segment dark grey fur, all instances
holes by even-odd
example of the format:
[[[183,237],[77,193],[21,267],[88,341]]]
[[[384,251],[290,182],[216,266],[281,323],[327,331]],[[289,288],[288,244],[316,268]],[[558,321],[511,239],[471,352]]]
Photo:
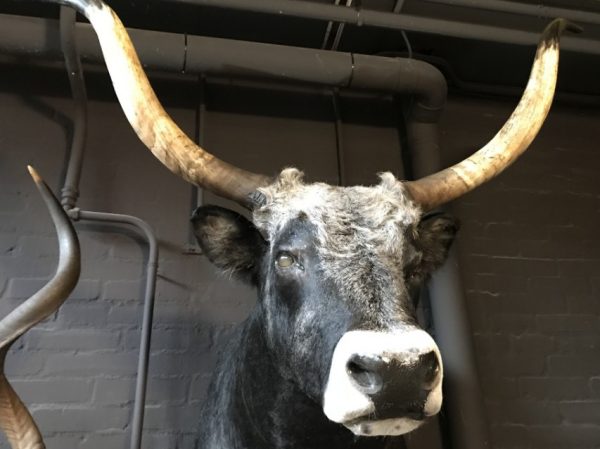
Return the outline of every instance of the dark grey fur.
[[[285,180],[285,171],[277,184],[265,192],[267,201],[261,210],[255,212],[254,224],[234,212],[211,206],[198,209],[192,218],[198,240],[207,257],[221,269],[256,286],[259,300],[253,313],[238,329],[224,352],[212,382],[200,424],[200,449],[301,449],[384,448],[385,438],[357,437],[343,426],[329,421],[322,411],[322,398],[335,345],[344,333],[353,329],[379,329],[402,322],[415,324],[414,311],[409,295],[445,258],[457,229],[456,223],[444,215],[436,215],[420,221],[420,212],[389,179],[372,188],[339,188],[322,185],[304,185],[295,171]],[[282,269],[275,261],[282,252],[293,257],[294,265]],[[277,195],[291,200],[285,205],[277,199]],[[370,204],[363,204],[365,194],[370,197]],[[399,203],[405,211],[395,210]]]

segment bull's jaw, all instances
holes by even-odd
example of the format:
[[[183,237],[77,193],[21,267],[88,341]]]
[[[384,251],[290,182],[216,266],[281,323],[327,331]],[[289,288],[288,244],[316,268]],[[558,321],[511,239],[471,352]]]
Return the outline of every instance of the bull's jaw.
[[[352,355],[357,355],[392,360],[410,368],[421,355],[433,351],[441,359],[437,346],[431,337],[423,330],[413,328],[406,331],[398,332],[352,331],[345,334],[337,344],[333,355],[329,378],[324,394],[323,407],[324,413],[330,420],[343,425],[357,435],[366,436],[402,435],[411,431],[423,424],[424,419],[439,412],[442,402],[442,383],[443,371],[441,367],[432,382],[422,408],[422,417],[416,418],[404,416],[384,416],[377,420],[381,414],[371,396],[362,391],[348,372],[348,361]],[[395,398],[401,402],[403,398]]]

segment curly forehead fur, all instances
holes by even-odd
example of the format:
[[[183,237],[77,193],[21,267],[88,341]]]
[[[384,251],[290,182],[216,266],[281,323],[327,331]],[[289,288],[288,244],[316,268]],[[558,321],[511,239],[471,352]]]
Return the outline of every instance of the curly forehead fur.
[[[320,256],[323,273],[337,284],[344,296],[353,303],[362,305],[360,310],[370,310],[369,315],[376,317],[393,315],[392,309],[385,313],[382,309],[396,308],[386,298],[405,297],[402,270],[406,235],[414,234],[422,212],[407,196],[401,183],[390,173],[382,173],[380,184],[369,187],[358,186],[340,187],[321,183],[305,184],[302,180],[302,173],[295,169],[285,169],[274,184],[260,190],[266,197],[265,205],[254,211],[254,223],[271,243],[275,242],[281,230],[294,219],[307,220],[315,228],[316,246]]]
[[[261,207],[254,211],[253,220],[256,226],[270,239],[292,219],[304,215],[317,227],[320,243],[327,246],[330,250],[335,250],[335,236],[346,235],[350,232],[360,235],[362,244],[372,245],[397,246],[398,230],[406,228],[418,222],[421,211],[407,196],[401,183],[389,172],[380,175],[381,181],[379,185],[366,187],[362,186],[342,187],[321,183],[307,184],[303,182],[303,173],[296,169],[290,168],[282,171],[275,183],[259,190],[266,196],[266,203]]]

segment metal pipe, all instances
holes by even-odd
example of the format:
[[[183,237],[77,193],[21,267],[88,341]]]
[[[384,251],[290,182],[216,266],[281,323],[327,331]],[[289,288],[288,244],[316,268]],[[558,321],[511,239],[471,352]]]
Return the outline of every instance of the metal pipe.
[[[452,249],[449,256],[443,267],[434,273],[428,285],[433,321],[437,340],[444,360],[444,388],[446,399],[444,407],[449,412],[444,415],[449,423],[449,431],[452,449],[481,449],[490,447],[486,414],[477,369],[465,297],[461,282],[459,266],[454,251]],[[440,151],[436,126],[431,123],[407,122],[407,139],[412,158],[413,173],[415,178],[420,178],[438,171],[442,168]]]
[[[262,13],[344,23],[359,26],[368,26],[389,29],[409,31],[460,38],[519,45],[535,45],[539,38],[539,33],[506,28],[418,16],[369,10],[361,8],[350,8],[301,0],[263,0],[259,1],[235,0],[170,0],[173,2],[219,8],[234,9]],[[561,51],[565,50],[593,54],[600,54],[600,41],[581,38],[566,37],[561,40]]]
[[[425,0],[431,3],[436,3],[454,6],[460,6],[493,11],[525,15],[547,19],[552,19],[560,17],[580,23],[600,24],[600,14],[589,11],[582,11],[556,7],[539,4],[528,4],[511,1],[501,0]]]
[[[234,76],[311,83],[331,87],[365,89],[415,95],[414,114],[418,121],[436,122],[445,103],[446,93],[445,80],[441,72],[431,65],[421,61],[318,50],[303,48],[193,36],[139,30],[129,30],[145,67],[181,73],[184,67],[187,73],[198,74]],[[0,52],[21,56],[33,55],[50,59],[59,55],[51,36],[56,22],[49,20],[0,15],[0,29],[8,30],[0,36]],[[83,60],[94,62],[103,62],[101,51],[91,25],[79,23],[76,28],[78,45]]]
[[[62,194],[62,206],[73,221],[83,220],[107,223],[132,225],[142,232],[148,243],[149,252],[146,270],[146,279],[141,337],[133,412],[130,449],[139,449],[141,444],[149,359],[158,256],[157,240],[150,226],[138,217],[126,215],[85,211],[76,209],[87,130],[87,97],[81,62],[76,44],[75,29],[75,11],[67,7],[61,7],[60,26],[61,42],[75,106],[74,117],[74,130]]]
[[[345,24],[341,23],[342,24],[338,24],[338,27],[330,50],[337,51],[338,48],[341,41],[342,35],[344,30]],[[346,7],[351,7],[352,5],[352,0],[347,0],[346,3]]]
[[[153,317],[155,290],[158,267],[158,246],[156,237],[149,224],[137,217],[128,215],[80,210],[76,208],[66,211],[73,221],[81,220],[111,224],[123,224],[133,226],[142,232],[148,244],[148,259],[146,267],[146,281],[144,297],[144,304],[138,365],[130,442],[130,449],[139,449],[141,446],[148,371],[151,340],[151,333]]]
[[[338,167],[338,173],[339,185],[343,186],[347,186],[347,180],[345,166],[345,158],[343,134],[343,123],[341,115],[341,111],[339,101],[339,93],[338,89],[333,89],[332,94],[332,105],[334,116],[334,124],[336,140],[336,147]]]
[[[483,449],[491,447],[485,410],[480,382],[477,370],[470,323],[468,318],[466,301],[455,250],[451,250],[446,262],[432,277],[428,286],[431,299],[431,306],[436,335],[444,361],[444,388],[446,397],[445,406],[445,418],[449,423],[451,449]]]
[[[66,211],[74,207],[80,194],[78,190],[87,130],[87,93],[80,59],[77,52],[75,34],[76,13],[74,9],[62,6],[60,10],[60,40],[74,104],[74,122],[73,133],[66,174],[63,187],[61,191],[61,203]]]

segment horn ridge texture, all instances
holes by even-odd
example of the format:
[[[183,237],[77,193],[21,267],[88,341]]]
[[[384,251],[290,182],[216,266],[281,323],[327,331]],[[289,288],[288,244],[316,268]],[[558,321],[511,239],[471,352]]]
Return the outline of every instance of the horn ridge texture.
[[[206,151],[190,139],[175,123],[163,108],[149,82],[126,30],[115,12],[100,0],[56,0],[57,3],[73,7],[86,16],[97,34],[116,95],[129,122],[140,139],[151,152],[171,171],[187,181],[212,191],[218,195],[235,201],[251,210],[254,206],[249,195],[259,187],[268,185],[272,181],[269,177],[244,170],[219,159]]]
[[[549,111],[553,99],[556,86],[559,57],[559,38],[564,30],[579,32],[581,28],[563,19],[556,19],[547,26],[540,39],[528,83],[518,105],[505,124],[491,141],[471,156],[453,166],[415,181],[402,182],[413,200],[421,206],[423,210],[430,210],[459,197],[488,181],[500,173],[515,161],[529,146],[538,133]]]
[[[31,174],[52,218],[57,232],[59,244],[59,260],[56,272],[52,279],[35,294],[0,321],[0,427],[5,433],[13,449],[41,449],[45,447],[39,430],[29,412],[7,380],[4,371],[4,365],[7,352],[14,341],[32,327],[55,311],[66,299],[77,283],[80,271],[80,253],[78,239],[72,224],[56,198],[48,187],[32,167],[28,167]]]

